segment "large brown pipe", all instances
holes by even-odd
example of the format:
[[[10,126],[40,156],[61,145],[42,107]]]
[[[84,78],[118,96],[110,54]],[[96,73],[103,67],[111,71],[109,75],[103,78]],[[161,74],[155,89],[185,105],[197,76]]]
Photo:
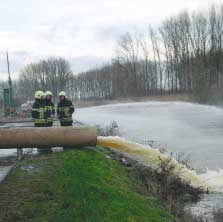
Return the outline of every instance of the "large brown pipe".
[[[0,128],[0,149],[23,148],[35,148],[64,147],[81,147],[90,145],[91,146],[95,146],[97,141],[97,131],[95,127],[81,126],[76,127],[63,127],[41,128]]]

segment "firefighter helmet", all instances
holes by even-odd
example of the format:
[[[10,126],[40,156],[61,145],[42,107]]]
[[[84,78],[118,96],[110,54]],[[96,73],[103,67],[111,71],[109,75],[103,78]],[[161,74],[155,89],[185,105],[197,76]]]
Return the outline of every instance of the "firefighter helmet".
[[[66,97],[66,92],[64,91],[62,91],[59,93],[59,97],[62,96]]]
[[[42,91],[36,91],[35,94],[35,99],[41,99],[43,95]]]
[[[50,91],[46,91],[45,93],[45,97],[48,96],[53,96],[52,92]]]

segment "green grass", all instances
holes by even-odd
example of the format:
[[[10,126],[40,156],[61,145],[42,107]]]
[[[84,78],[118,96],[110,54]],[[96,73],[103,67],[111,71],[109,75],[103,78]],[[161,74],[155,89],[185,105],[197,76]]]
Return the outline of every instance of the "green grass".
[[[142,194],[136,191],[142,185],[137,182],[133,174],[113,160],[106,158],[103,151],[97,152],[92,149],[85,149],[47,155],[43,155],[27,159],[18,165],[17,169],[9,175],[5,182],[0,185],[0,221],[9,222],[15,221],[50,222],[134,222],[163,222],[168,221],[171,217],[165,210],[161,209],[157,202],[146,193]]]

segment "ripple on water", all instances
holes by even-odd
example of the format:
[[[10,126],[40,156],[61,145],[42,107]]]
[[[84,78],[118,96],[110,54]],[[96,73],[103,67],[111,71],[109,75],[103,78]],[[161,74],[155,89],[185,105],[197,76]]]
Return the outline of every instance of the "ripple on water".
[[[185,207],[186,212],[189,211],[194,215],[198,216],[202,216],[205,218],[210,222],[214,221],[213,220],[213,214],[212,216],[213,209],[218,209],[222,208],[223,204],[223,193],[213,193],[209,194],[204,194],[199,202],[195,203],[189,204]]]

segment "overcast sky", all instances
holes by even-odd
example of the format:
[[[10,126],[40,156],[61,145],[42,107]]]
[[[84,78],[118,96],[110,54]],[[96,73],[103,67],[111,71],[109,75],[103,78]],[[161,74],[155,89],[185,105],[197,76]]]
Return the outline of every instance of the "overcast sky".
[[[25,64],[50,56],[63,56],[71,62],[72,68],[75,72],[86,70],[95,66],[99,66],[109,60],[114,56],[114,51],[117,39],[128,30],[139,27],[144,27],[149,24],[156,26],[160,24],[166,17],[176,14],[185,9],[192,11],[203,8],[206,9],[213,3],[223,3],[223,0],[108,0],[10,0],[0,0],[0,79],[4,76],[6,71],[5,56],[4,52],[8,49],[11,63],[11,67],[14,77]]]

